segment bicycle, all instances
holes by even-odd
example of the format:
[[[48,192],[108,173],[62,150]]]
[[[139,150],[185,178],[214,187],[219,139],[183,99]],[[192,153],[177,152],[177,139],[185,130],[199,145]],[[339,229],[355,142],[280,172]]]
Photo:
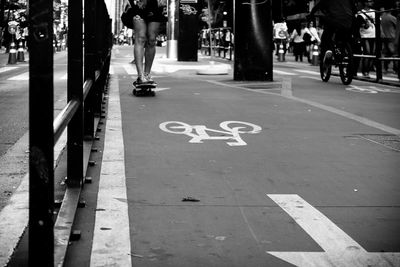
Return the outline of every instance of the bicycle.
[[[324,59],[324,55],[320,54],[320,73],[322,81],[328,82],[330,78],[332,70],[332,66],[338,67],[340,75],[341,80],[344,85],[348,85],[352,82],[354,71],[354,59],[352,49],[350,43],[346,41],[338,40],[335,33],[333,39],[333,44],[332,57],[326,63]]]

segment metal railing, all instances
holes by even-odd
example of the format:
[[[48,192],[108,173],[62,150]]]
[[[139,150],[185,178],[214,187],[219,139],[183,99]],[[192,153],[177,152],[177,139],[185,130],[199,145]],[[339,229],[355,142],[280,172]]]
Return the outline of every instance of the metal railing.
[[[222,58],[226,59],[231,60],[233,59],[234,47],[234,36],[231,28],[227,27],[222,28],[214,28],[210,30],[203,29],[200,34],[199,39],[199,48],[202,54],[207,55],[211,55]]]
[[[386,57],[382,55],[382,49],[381,26],[381,15],[385,12],[400,11],[400,9],[391,9],[389,10],[375,11],[375,47],[375,54],[371,55],[365,54],[359,54],[355,53],[354,56],[356,58],[362,59],[360,60],[370,59],[374,60],[375,64],[376,76],[375,81],[378,82],[382,82],[383,79],[382,62],[387,61],[391,61],[395,62],[396,61],[400,63],[400,58],[398,53],[396,57],[390,56],[392,57]],[[400,72],[399,69],[397,74],[400,81]],[[361,61],[360,64],[362,63]]]
[[[103,94],[107,83],[111,54],[112,39],[111,28],[111,23],[104,0],[85,0],[84,6],[82,0],[68,0],[68,61],[67,104],[57,117],[53,117],[54,102],[53,43],[53,0],[29,0],[29,45],[30,49],[29,80],[29,219],[29,266],[62,266],[69,241],[76,210],[86,171],[88,158],[87,143],[92,143],[101,113]],[[54,216],[55,207],[54,200],[54,177],[53,156],[54,146],[67,127],[67,187],[62,205],[55,221]],[[83,20],[83,5],[85,15]]]

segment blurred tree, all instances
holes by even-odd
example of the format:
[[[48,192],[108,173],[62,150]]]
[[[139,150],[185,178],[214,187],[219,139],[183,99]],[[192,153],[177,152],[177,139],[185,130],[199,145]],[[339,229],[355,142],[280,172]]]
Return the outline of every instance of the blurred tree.
[[[232,0],[204,0],[203,5],[201,17],[202,21],[212,28],[218,27],[222,27],[223,20],[226,19],[230,22],[232,21],[233,15]],[[224,15],[224,12],[226,12],[226,15]]]

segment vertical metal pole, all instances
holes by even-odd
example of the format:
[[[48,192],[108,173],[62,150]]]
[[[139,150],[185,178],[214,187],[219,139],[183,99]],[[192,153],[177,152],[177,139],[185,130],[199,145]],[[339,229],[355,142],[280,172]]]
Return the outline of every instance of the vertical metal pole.
[[[383,80],[382,79],[382,63],[380,59],[382,55],[382,49],[381,30],[381,20],[380,22],[381,17],[381,13],[379,12],[375,12],[375,24],[376,36],[375,40],[376,40],[375,46],[376,62],[376,77],[377,81]]]
[[[83,32],[82,27],[82,0],[69,0],[68,3],[69,8],[68,23],[69,27],[68,36],[68,78],[67,82],[68,94],[68,101],[75,99],[82,103],[83,99],[83,40],[82,36]],[[67,147],[68,151],[67,168],[67,184],[71,187],[80,187],[83,183],[83,110],[83,104],[81,104],[75,115],[68,125],[68,136]]]
[[[234,49],[234,80],[258,80],[262,81],[267,80],[271,81],[273,79],[272,64],[273,43],[272,40],[272,0],[265,1],[243,0],[234,0]]]
[[[84,80],[90,79],[95,81],[95,70],[96,68],[95,64],[96,52],[95,35],[96,31],[95,27],[96,19],[96,0],[84,0],[84,41],[85,45],[84,54]],[[84,131],[85,139],[89,139],[93,138],[94,130],[94,110],[93,91],[92,89],[85,101],[84,110],[84,116],[85,124]]]
[[[189,2],[180,1],[179,6],[179,23],[178,46],[178,61],[197,61],[198,59],[197,50],[198,52],[198,30],[199,22],[198,18],[199,14],[199,4],[197,0]]]
[[[168,0],[168,13],[167,34],[167,58],[176,59],[177,59],[178,43],[178,12],[179,0]]]
[[[53,1],[49,0],[29,0],[29,45],[30,53],[29,78],[29,187],[29,266],[53,266],[54,258],[54,236],[53,227],[54,195],[53,148],[54,144],[53,115],[53,7]]]

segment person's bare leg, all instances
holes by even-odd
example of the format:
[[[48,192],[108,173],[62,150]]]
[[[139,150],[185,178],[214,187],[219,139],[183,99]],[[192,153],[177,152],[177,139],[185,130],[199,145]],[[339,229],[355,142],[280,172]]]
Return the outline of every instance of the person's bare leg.
[[[144,71],[143,70],[143,60],[145,51],[147,26],[144,20],[140,18],[135,17],[134,20],[135,40],[134,51],[135,63],[138,74],[138,77],[143,76]]]
[[[158,22],[150,22],[147,26],[147,40],[145,50],[145,60],[144,73],[150,74],[153,62],[155,57],[156,51],[156,38],[158,34],[160,23]]]

